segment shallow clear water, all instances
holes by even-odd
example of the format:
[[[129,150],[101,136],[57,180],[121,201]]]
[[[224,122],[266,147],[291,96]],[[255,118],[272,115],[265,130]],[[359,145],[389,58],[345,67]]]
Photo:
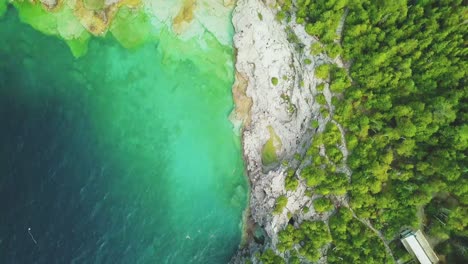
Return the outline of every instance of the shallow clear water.
[[[190,49],[194,44],[180,42],[169,33],[135,50],[126,50],[113,39],[93,39],[85,56],[76,60],[65,44],[57,38],[44,35],[19,22],[16,12],[11,9],[0,20],[0,242],[0,263],[226,263],[240,243],[242,214],[246,204],[247,187],[243,173],[239,139],[234,133],[228,116],[232,108],[231,87],[232,81],[232,48],[219,45],[214,51],[209,49],[183,56],[168,56],[164,50],[171,46]],[[28,232],[28,226],[36,241],[36,245]]]

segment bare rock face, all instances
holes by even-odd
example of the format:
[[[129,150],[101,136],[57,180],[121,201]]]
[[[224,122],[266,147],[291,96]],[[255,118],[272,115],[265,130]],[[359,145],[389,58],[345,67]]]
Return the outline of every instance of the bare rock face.
[[[58,4],[58,0],[40,0],[40,1],[43,5],[49,9],[51,9],[55,8]]]
[[[251,124],[245,127],[244,134],[244,150],[248,158],[248,169],[252,174],[254,180],[261,176],[257,171],[262,169],[261,158],[261,148],[269,136],[267,126],[271,126],[282,141],[282,148],[277,151],[279,157],[291,157],[298,149],[302,149],[301,142],[301,137],[310,126],[309,124],[312,114],[313,97],[308,87],[313,83],[313,72],[303,72],[300,60],[294,48],[288,41],[283,25],[277,22],[272,11],[259,0],[239,0],[233,15],[233,21],[235,28],[234,44],[237,50],[237,56],[236,69],[248,82],[246,93],[253,101],[251,112]]]
[[[315,41],[312,37],[308,36],[300,25],[289,28],[277,20],[275,16],[276,10],[270,5],[258,0],[239,0],[233,14],[233,22],[235,29],[234,44],[237,51],[237,59],[236,64],[237,78],[236,83],[242,82],[247,84],[245,94],[252,102],[249,112],[251,118],[243,118],[243,145],[249,179],[251,183],[250,206],[251,217],[256,224],[264,229],[268,237],[268,244],[274,249],[277,242],[277,232],[284,228],[289,222],[288,212],[300,212],[303,207],[311,205],[311,198],[304,195],[306,187],[302,181],[296,191],[286,191],[284,185],[286,174],[286,167],[278,163],[282,161],[296,162],[293,157],[296,153],[303,154],[308,146],[308,142],[313,132],[310,123],[318,118],[320,106],[314,102],[315,88],[317,81],[314,77],[314,71],[315,65],[321,63],[321,57],[310,57],[309,46]],[[278,162],[275,166],[265,166],[262,162],[262,149],[270,137],[269,129],[273,129],[281,141],[280,147],[276,151]],[[281,214],[272,214],[276,203],[276,199],[282,195],[288,196],[288,204]],[[305,51],[299,52],[296,46],[288,41],[287,31],[295,33],[301,42],[306,44]],[[241,263],[240,255],[250,253],[260,246],[253,243],[238,254],[231,262],[236,263]],[[312,208],[307,214],[307,219],[313,218],[315,213]],[[303,62],[307,56],[312,62],[306,66]],[[236,101],[236,105],[246,105],[241,101]],[[299,219],[304,219],[303,214],[299,214]],[[239,80],[240,75],[244,80]]]

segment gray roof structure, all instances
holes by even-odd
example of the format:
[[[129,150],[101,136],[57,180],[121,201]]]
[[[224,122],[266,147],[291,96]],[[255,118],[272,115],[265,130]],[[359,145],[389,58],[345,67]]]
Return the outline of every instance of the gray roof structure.
[[[422,264],[434,264],[440,262],[437,256],[433,250],[425,237],[422,232],[419,230],[415,232],[408,231],[403,233],[402,236],[401,241],[409,253],[414,257]]]

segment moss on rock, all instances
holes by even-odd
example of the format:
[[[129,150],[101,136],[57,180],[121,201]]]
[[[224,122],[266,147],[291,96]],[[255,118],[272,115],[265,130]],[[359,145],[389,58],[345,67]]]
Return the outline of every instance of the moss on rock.
[[[109,29],[115,38],[126,48],[133,48],[140,45],[146,41],[151,31],[151,25],[150,20],[144,11],[140,7],[140,0],[124,0],[106,6],[104,0],[77,0],[75,1],[58,1],[56,5],[52,7],[48,6],[37,1],[15,1],[13,4],[18,11],[20,20],[25,23],[44,34],[56,36],[64,40],[67,44],[75,57],[83,56],[87,51],[88,43],[92,35],[97,36],[104,36]],[[7,0],[0,0],[0,16],[4,13],[6,9]]]
[[[87,50],[87,45],[91,36],[81,24],[79,20],[75,16],[73,10],[67,5],[63,5],[61,8],[54,12],[49,12],[46,7],[38,3],[34,3],[27,1],[18,2],[13,3],[19,14],[20,20],[24,23],[28,24],[43,34],[56,36],[65,40],[75,57],[79,57],[85,54]]]
[[[268,127],[268,128],[270,135],[270,137],[264,145],[262,151],[262,164],[266,166],[274,164],[278,162],[277,149],[282,147],[282,143],[279,137],[271,126]]]
[[[150,35],[152,28],[149,16],[141,9],[133,9],[126,7],[122,7],[117,13],[113,23],[111,26],[110,31],[115,38],[126,48],[135,48],[139,46],[147,41]]]

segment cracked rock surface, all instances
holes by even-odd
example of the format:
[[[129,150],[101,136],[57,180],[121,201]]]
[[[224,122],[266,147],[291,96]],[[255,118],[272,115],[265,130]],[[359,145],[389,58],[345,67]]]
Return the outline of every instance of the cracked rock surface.
[[[302,214],[302,208],[311,206],[311,198],[304,195],[306,188],[305,183],[301,181],[296,191],[286,191],[284,186],[287,168],[280,164],[266,168],[262,163],[262,148],[270,136],[268,127],[272,127],[283,143],[277,151],[278,160],[295,164],[300,169],[301,165],[293,158],[296,153],[302,154],[307,150],[311,136],[315,132],[310,125],[312,120],[318,120],[320,124],[319,130],[323,130],[327,120],[320,118],[320,106],[314,102],[315,87],[319,81],[314,77],[314,68],[326,60],[322,55],[311,56],[309,48],[316,40],[305,33],[302,25],[292,25],[290,31],[294,32],[302,43],[306,44],[306,48],[301,52],[293,44],[288,41],[287,26],[276,19],[276,11],[271,3],[265,3],[259,0],[239,0],[233,14],[233,23],[235,28],[234,45],[237,50],[236,75],[242,77],[247,86],[243,97],[235,96],[236,105],[245,105],[241,98],[252,100],[248,121],[244,123],[242,134],[244,155],[251,186],[250,201],[249,207],[252,221],[267,234],[266,245],[261,246],[252,241],[232,259],[232,263],[243,263],[243,257],[250,255],[263,246],[274,248],[277,242],[277,232],[283,229],[289,222],[288,213],[296,213],[297,220],[322,218],[312,209],[306,214]],[[277,198],[282,195],[289,197],[286,207],[281,214],[272,214]],[[307,65],[303,62],[306,57],[312,62]],[[234,116],[242,116],[240,112]],[[273,79],[277,80],[276,85]]]

